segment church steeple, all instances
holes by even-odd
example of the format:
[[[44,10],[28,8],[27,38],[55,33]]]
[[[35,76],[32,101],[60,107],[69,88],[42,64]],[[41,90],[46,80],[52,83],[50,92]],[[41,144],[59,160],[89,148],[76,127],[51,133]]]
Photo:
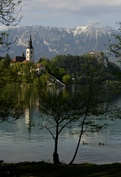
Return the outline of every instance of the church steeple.
[[[28,49],[33,49],[31,36],[30,34],[30,40],[28,42]]]
[[[34,62],[34,47],[33,49],[31,34],[30,36],[30,40],[28,41],[28,45],[26,51],[26,60],[33,62]]]

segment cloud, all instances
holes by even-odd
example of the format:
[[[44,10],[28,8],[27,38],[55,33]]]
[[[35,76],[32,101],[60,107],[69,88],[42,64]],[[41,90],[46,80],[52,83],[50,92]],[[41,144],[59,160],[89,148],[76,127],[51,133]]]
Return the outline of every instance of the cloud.
[[[88,7],[85,7],[81,9],[77,10],[73,10],[73,13],[72,11],[70,12],[76,15],[82,15],[91,17],[92,15],[92,17],[97,16],[105,16],[114,15],[112,14],[116,15],[121,14],[120,8],[121,9],[119,6],[116,8],[115,8],[111,6],[107,8],[106,6],[94,6],[96,7],[92,6],[94,7],[86,6]]]
[[[37,21],[41,22],[43,24],[54,24],[54,19],[56,23],[57,22],[57,18],[61,23],[65,23],[65,24],[70,21],[77,21],[76,19],[77,17],[79,21],[80,18],[90,19],[91,18],[97,20],[97,18],[105,18],[105,19],[109,18],[113,18],[117,16],[120,17],[121,15],[121,10],[120,12],[121,6],[121,0],[90,0],[92,1],[88,0],[23,0],[22,5],[22,13],[24,17],[23,19],[24,23],[30,23],[30,21],[32,21],[31,23],[37,24]],[[117,18],[118,21],[121,18]]]
[[[102,1],[98,0],[90,0],[92,1],[88,0],[60,0],[62,1],[58,0],[34,0],[30,1],[33,2],[33,3],[38,5],[36,6],[40,6],[40,8],[44,6],[44,7],[49,8],[55,9],[55,8],[59,9],[63,9],[68,10],[66,9],[75,10],[81,9],[87,7],[91,6],[90,7],[90,8],[96,6],[94,7],[101,6],[110,7],[110,6],[114,7],[121,6],[121,1],[119,0],[100,0]]]
[[[88,14],[93,16],[95,13],[95,15],[98,14],[98,15],[102,14],[102,11],[104,14],[111,13],[119,13],[119,6],[121,9],[121,1],[119,0],[99,0],[63,0],[59,1],[61,0],[24,0],[23,5],[24,9],[25,9],[28,11],[32,10],[32,12],[40,12],[41,14],[41,11],[46,10],[51,11],[51,15],[53,12],[53,14],[58,11],[58,15],[60,11],[64,13],[70,13],[79,14],[79,12],[83,15]]]

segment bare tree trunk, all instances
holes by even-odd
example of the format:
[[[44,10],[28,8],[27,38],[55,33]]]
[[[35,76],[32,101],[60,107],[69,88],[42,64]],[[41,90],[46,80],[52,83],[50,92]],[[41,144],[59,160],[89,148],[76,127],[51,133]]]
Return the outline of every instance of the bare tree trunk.
[[[59,164],[60,162],[58,152],[57,154],[58,148],[58,133],[59,135],[58,130],[58,125],[57,123],[56,132],[55,143],[55,147],[53,155],[53,160],[54,164]]]
[[[59,164],[60,163],[59,158],[59,156],[57,152],[54,152],[53,155],[53,160],[54,164]]]
[[[82,122],[81,129],[78,141],[74,155],[70,163],[68,164],[72,164],[74,161],[76,157],[80,144],[83,133],[85,121],[87,117],[87,111],[86,114]],[[87,110],[88,110],[88,109],[87,108]]]
[[[83,132],[81,130],[79,137],[76,149],[73,157],[70,163],[68,164],[72,164],[74,161],[76,157],[79,147],[81,140]]]

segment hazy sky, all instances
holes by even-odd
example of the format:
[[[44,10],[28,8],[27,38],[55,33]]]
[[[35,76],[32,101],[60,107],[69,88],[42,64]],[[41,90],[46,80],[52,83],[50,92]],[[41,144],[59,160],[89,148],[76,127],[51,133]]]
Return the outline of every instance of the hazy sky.
[[[23,0],[22,5],[22,10],[21,12],[23,16],[22,20],[20,24],[21,26],[26,25],[35,25],[50,26],[61,27],[72,28],[78,26],[79,26],[88,22],[98,21],[102,23],[107,24],[113,27],[118,28],[119,26],[115,24],[120,21],[121,21],[121,0]]]

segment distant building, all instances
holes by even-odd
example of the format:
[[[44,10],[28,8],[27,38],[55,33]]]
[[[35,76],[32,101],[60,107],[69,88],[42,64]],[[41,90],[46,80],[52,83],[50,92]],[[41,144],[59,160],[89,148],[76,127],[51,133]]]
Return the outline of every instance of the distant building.
[[[45,72],[45,66],[41,63],[37,63],[36,66],[36,70],[38,73],[40,75],[42,71]]]
[[[11,60],[10,65],[13,65],[17,62],[22,62],[26,61],[26,57],[22,56],[16,56]]]
[[[25,58],[27,57],[19,56],[15,56],[12,61],[15,62],[22,62],[27,59]]]
[[[28,41],[28,45],[26,51],[26,60],[31,61],[29,62],[34,62],[34,49],[32,43],[31,34],[30,36],[30,40]]]
[[[30,36],[30,40],[28,41],[28,45],[26,51],[26,58],[23,54],[23,56],[16,56],[12,59],[12,63],[21,62],[27,63],[26,60],[32,62],[34,62],[34,49],[32,43],[31,34]]]
[[[90,56],[94,57],[100,62],[104,63],[105,65],[106,66],[107,66],[108,60],[108,59],[104,53],[103,52],[99,52],[91,51],[89,53]]]
[[[89,54],[90,55],[93,57],[93,56],[97,58],[97,59],[101,59],[105,57],[105,56],[103,52],[100,52],[90,51]]]
[[[11,64],[12,65],[16,63],[16,62],[20,62],[25,64],[29,62],[30,62],[34,63],[34,49],[32,43],[31,35],[30,34],[30,38],[28,42],[28,45],[26,49],[26,57],[25,57],[23,52],[23,56],[16,56],[12,59]],[[36,68],[36,71],[39,73],[37,74],[41,74],[42,71],[45,71],[45,66],[40,63],[36,63],[38,64],[35,64]]]

